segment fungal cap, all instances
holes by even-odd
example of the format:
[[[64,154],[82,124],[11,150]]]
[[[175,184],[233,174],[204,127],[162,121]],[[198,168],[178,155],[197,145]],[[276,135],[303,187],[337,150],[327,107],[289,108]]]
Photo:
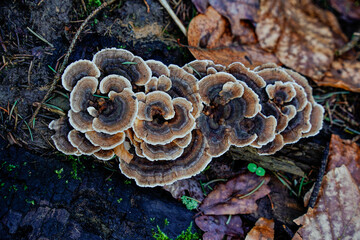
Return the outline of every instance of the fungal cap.
[[[125,133],[121,132],[117,133],[113,135],[108,134],[94,131],[89,131],[85,133],[85,137],[95,146],[99,146],[104,150],[109,150],[114,148],[124,142],[125,138]]]
[[[75,112],[71,110],[68,111],[69,122],[73,128],[83,133],[88,132],[86,131],[91,131],[93,130],[92,126],[92,122],[94,118],[93,116],[92,116],[86,111]]]
[[[92,77],[85,77],[78,81],[77,83],[70,94],[70,106],[72,110],[72,111],[77,112],[83,111],[87,109],[89,106],[89,101],[92,96],[96,91],[98,85],[98,81],[96,78]]]
[[[168,160],[173,160],[179,157],[183,153],[184,149],[179,147],[176,143],[172,142],[169,143],[164,145],[155,145],[149,144],[145,142],[142,142],[141,145],[142,152],[144,156],[147,160],[151,161]]]
[[[68,138],[68,134],[71,130],[72,129],[66,117],[62,117],[49,123],[49,128],[55,131],[55,134],[51,137],[57,149],[63,153],[67,155],[72,155],[77,153],[78,149],[72,145]]]
[[[106,75],[116,74],[124,77],[128,79],[132,83],[138,86],[142,86],[146,84],[150,79],[151,75],[151,71],[150,69],[142,58],[135,56],[130,52],[126,50],[122,49],[111,48],[107,48],[100,51],[95,54],[93,58],[93,61],[98,68]]]
[[[99,89],[102,94],[106,94],[112,91],[119,93],[123,91],[126,88],[132,89],[132,86],[129,80],[122,76],[121,76],[113,74],[105,77],[101,80],[99,87]]]
[[[192,133],[192,140],[189,146],[185,148],[183,154],[175,160],[165,161],[149,161],[143,158],[135,157],[129,164],[124,161],[120,161],[119,167],[123,174],[130,178],[135,179],[137,185],[144,187],[151,187],[167,185],[179,180],[189,178],[199,173],[204,170],[212,158],[206,153],[206,142],[203,136],[199,130],[194,130]]]
[[[176,98],[172,100],[173,108],[174,106],[175,115],[170,120],[154,118],[151,121],[136,119],[134,124],[133,129],[137,137],[146,142],[150,144],[156,145],[158,144],[162,145],[167,144],[171,142],[175,139],[184,137],[194,129],[195,125],[195,118],[191,114],[192,107],[191,103],[184,98]]]
[[[139,106],[137,119],[148,121],[153,121],[155,116],[159,116],[160,115],[166,120],[170,119],[174,117],[175,113],[173,105],[173,102],[171,98],[167,93],[159,91],[149,92],[145,97],[145,102],[141,101],[139,101]]]
[[[232,83],[237,85],[237,93],[241,95],[243,94],[243,86],[238,84],[235,78],[230,74],[223,72],[219,73],[218,73],[206,76],[199,81],[199,86],[201,99],[206,105],[210,105],[211,100],[214,96],[214,90],[220,86],[223,88],[223,84],[224,85],[227,83]],[[216,95],[218,93],[216,92],[215,92]],[[226,89],[228,89],[227,86]]]
[[[88,60],[79,60],[75,62],[74,62],[67,66],[62,76],[62,84],[64,88],[68,91],[72,91],[73,87],[77,84],[78,81],[84,77],[88,76],[97,78],[100,76],[100,72],[96,65],[92,62]]]
[[[109,134],[115,134],[123,131],[131,127],[135,120],[138,110],[138,102],[131,89],[125,88],[121,93],[117,93],[113,91],[110,91],[109,96],[108,108],[101,112],[100,112],[98,117],[93,119],[93,129],[98,132],[101,132]]]
[[[96,158],[101,159],[99,160],[107,161],[113,158],[114,156],[115,155],[113,150],[112,149],[108,150],[104,150],[102,149],[98,151],[93,154]]]
[[[76,147],[79,151],[81,153],[85,155],[91,155],[100,150],[101,148],[98,146],[94,146],[85,136],[85,134],[78,131],[74,129],[75,130],[71,130],[68,135],[68,138],[71,144]]]

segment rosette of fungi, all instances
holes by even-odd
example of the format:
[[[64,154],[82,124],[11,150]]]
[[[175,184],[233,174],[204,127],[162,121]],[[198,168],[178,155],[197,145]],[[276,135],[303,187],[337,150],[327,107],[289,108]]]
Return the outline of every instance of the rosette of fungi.
[[[62,83],[65,89],[71,91],[70,96],[70,105],[71,109],[68,113],[68,120],[73,130],[69,131],[68,139],[73,146],[78,149],[78,153],[88,155],[93,154],[98,158],[104,160],[109,160],[115,155],[113,150],[124,142],[125,136],[124,131],[132,126],[137,113],[137,101],[132,89],[131,82],[122,76],[113,74],[104,76],[104,72],[99,70],[95,63],[87,60],[80,60],[69,65],[64,72],[62,79]],[[145,67],[140,67],[139,70],[144,72],[136,74],[134,68],[129,68],[127,74],[131,76],[144,76],[147,80],[149,69],[143,60],[135,57],[127,51],[119,51],[124,55],[123,60],[127,61],[131,60],[133,65],[145,65]],[[104,56],[100,54],[97,58],[100,63],[104,62],[100,59]],[[100,74],[102,79],[99,85]],[[126,69],[121,73],[125,75]],[[106,66],[103,64],[99,66]],[[65,153],[68,151],[61,151]],[[107,65],[106,69],[109,69]],[[140,82],[145,80],[139,80]]]
[[[257,146],[260,154],[272,154],[281,149],[284,145],[297,142],[300,138],[312,136],[316,135],[322,127],[323,117],[323,110],[322,106],[316,103],[312,94],[312,89],[305,78],[294,71],[279,67],[274,64],[265,64],[254,69],[258,75],[262,77],[266,83],[264,96],[262,104],[265,114],[273,115],[278,119],[275,140],[265,146]]]
[[[272,117],[266,117],[260,113],[261,108],[258,95],[242,81],[238,81],[233,75],[225,72],[220,72],[203,77],[199,82],[199,86],[201,98],[205,106],[200,116],[197,120],[197,126],[205,136],[209,147],[208,152],[211,156],[219,156],[226,152],[232,144],[241,147],[249,145],[255,141],[264,145],[273,140],[275,133],[276,120]],[[253,78],[259,78],[254,73]]]
[[[191,62],[184,65],[182,68],[189,73],[193,75],[199,80],[204,77],[208,75],[213,74],[219,72],[221,72],[225,70],[225,66],[219,64],[215,64],[213,61],[209,60],[195,60]]]
[[[192,108],[192,104],[184,98],[177,97],[179,98],[172,99],[170,95],[165,92],[159,91],[154,91],[147,94],[141,93],[137,93],[139,104],[138,114],[133,126],[133,130],[137,139],[134,139],[134,141],[138,140],[143,155],[149,160],[170,160],[179,157],[183,152],[185,146],[184,146],[183,142],[188,142],[189,135],[195,126],[195,118],[191,115]]]

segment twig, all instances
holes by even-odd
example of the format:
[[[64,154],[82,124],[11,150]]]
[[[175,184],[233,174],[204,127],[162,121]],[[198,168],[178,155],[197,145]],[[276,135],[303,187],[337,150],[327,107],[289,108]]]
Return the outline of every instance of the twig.
[[[38,34],[28,27],[26,28],[34,35],[41,40],[47,44],[51,47],[54,48],[54,45],[49,42],[44,38],[40,35]]]
[[[340,56],[346,52],[350,50],[355,47],[360,40],[360,32],[355,32],[352,37],[350,41],[350,42],[347,43],[337,51],[337,55]]]
[[[314,208],[316,202],[320,189],[323,177],[325,173],[329,151],[329,148],[330,142],[328,142],[324,152],[322,161],[321,162],[321,167],[320,167],[316,183],[315,182],[314,188],[311,195],[309,202],[308,207],[313,208]]]
[[[166,0],[159,0],[159,1],[163,7],[164,7],[175,22],[178,26],[185,36],[187,36],[186,28],[184,26],[180,20],[173,11]]]
[[[28,71],[28,84],[30,88],[31,85],[31,73],[33,66],[33,61],[31,61],[30,64]]]
[[[7,49],[3,41],[1,34],[0,35],[0,40],[2,47],[4,50],[4,52],[7,52]]]
[[[73,39],[65,56],[62,64],[59,70],[55,76],[53,81],[48,91],[45,95],[41,102],[37,107],[34,112],[28,123],[30,124],[33,129],[33,127],[31,124],[35,118],[39,111],[41,107],[54,89],[55,89],[57,83],[60,79],[60,77],[62,74],[68,61],[70,54],[71,54],[74,47],[79,36],[84,28],[91,18],[92,18],[101,10],[111,4],[115,2],[117,0],[111,0],[107,2],[105,2],[92,12],[85,20],[81,25],[77,31]]]
[[[151,12],[150,11],[150,8],[147,2],[147,0],[143,0],[147,8],[147,13]]]

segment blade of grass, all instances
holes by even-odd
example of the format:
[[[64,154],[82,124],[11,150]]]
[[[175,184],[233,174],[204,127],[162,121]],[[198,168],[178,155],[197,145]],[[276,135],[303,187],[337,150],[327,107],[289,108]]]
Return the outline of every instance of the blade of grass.
[[[10,122],[12,114],[16,105],[18,102],[18,100],[16,100],[11,109],[9,115],[9,119],[8,119]]]
[[[28,128],[31,139],[31,141],[33,141],[33,137],[32,132],[30,127],[26,121],[24,121],[24,122],[27,127]],[[19,113],[18,115],[19,117],[24,120],[24,119]]]
[[[278,178],[280,182],[288,188],[294,195],[298,197],[298,194],[291,188],[289,184],[280,177],[277,173],[273,172],[274,175]]]

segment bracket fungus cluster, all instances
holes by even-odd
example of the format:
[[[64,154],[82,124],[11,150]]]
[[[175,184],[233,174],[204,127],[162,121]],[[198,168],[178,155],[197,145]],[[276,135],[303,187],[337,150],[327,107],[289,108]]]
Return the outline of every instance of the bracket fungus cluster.
[[[92,155],[102,160],[108,160],[118,156],[120,170],[127,176],[134,179],[139,186],[156,186],[169,184],[181,179],[188,178],[201,172],[213,158],[222,155],[233,145],[240,147],[251,146],[258,149],[259,154],[273,154],[286,144],[293,143],[304,137],[314,136],[322,128],[323,108],[314,101],[311,88],[305,78],[293,71],[279,67],[273,64],[266,64],[251,70],[237,62],[226,67],[207,60],[196,60],[181,67],[174,65],[167,66],[158,61],[152,60],[145,61],[126,50],[112,48],[102,50],[95,54],[93,60],[80,60],[69,65],[62,76],[62,85],[70,94],[70,109],[67,116],[51,122],[49,126],[55,133],[52,138],[58,150],[66,154],[83,155]]]

